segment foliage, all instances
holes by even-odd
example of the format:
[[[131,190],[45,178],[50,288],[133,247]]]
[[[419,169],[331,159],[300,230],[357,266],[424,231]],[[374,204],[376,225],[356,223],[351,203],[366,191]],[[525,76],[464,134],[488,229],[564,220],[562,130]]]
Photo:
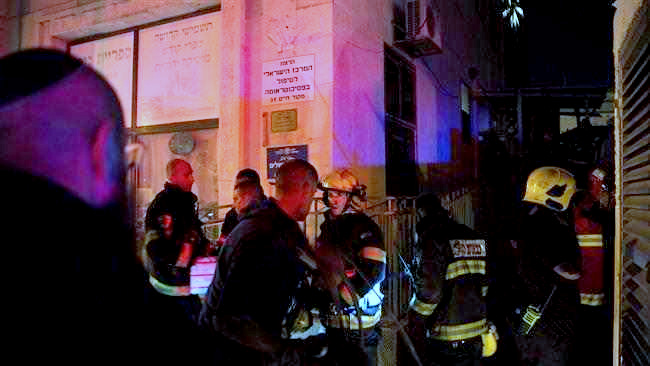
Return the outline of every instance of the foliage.
[[[502,0],[503,9],[501,13],[502,17],[507,20],[511,28],[516,29],[518,28],[524,15],[523,9],[522,9],[518,0]]]

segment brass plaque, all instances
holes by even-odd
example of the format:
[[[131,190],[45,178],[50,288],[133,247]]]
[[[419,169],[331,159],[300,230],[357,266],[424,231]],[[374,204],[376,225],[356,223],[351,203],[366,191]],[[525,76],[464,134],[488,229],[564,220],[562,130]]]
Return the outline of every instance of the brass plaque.
[[[278,132],[284,132],[293,131],[297,129],[297,109],[289,109],[287,110],[283,110],[275,111],[271,112],[271,130],[273,133]]]

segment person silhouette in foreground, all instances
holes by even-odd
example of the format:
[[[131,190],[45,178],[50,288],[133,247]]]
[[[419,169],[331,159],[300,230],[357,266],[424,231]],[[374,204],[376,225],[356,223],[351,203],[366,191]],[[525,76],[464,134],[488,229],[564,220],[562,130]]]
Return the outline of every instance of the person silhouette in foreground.
[[[23,364],[60,363],[69,365],[140,361],[144,333],[142,268],[137,259],[125,188],[124,132],[121,108],[115,92],[97,72],[77,59],[59,51],[44,49],[28,49],[0,57],[0,175],[3,182],[5,215],[2,221],[5,263],[2,267],[5,291],[3,331],[7,334],[3,356]]]

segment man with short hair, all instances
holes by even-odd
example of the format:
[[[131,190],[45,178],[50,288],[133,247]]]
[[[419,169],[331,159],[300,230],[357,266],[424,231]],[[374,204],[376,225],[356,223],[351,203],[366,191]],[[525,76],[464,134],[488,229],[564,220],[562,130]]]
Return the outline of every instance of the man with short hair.
[[[217,267],[217,271],[209,288],[206,301],[201,311],[200,324],[214,336],[215,358],[213,365],[256,365],[287,364],[298,361],[297,354],[288,350],[287,328],[291,326],[292,314],[301,283],[305,277],[306,265],[300,258],[307,247],[307,239],[296,221],[303,221],[308,214],[318,179],[317,172],[311,164],[303,160],[296,159],[285,162],[278,170],[276,178],[276,196],[262,202],[260,207],[246,213],[225,242]]]
[[[244,211],[251,208],[258,207],[261,202],[266,199],[263,189],[260,182],[260,178],[258,174],[255,170],[246,167],[238,172],[233,193],[233,207],[226,213],[217,244],[218,248],[222,246],[226,238],[232,231],[239,221],[239,217],[243,215]]]
[[[242,182],[235,187],[235,191],[233,197],[233,206],[240,217],[248,210],[256,207],[261,202],[261,198],[263,195],[260,191],[260,186],[251,182]]]
[[[197,294],[191,294],[190,283],[190,269],[197,257],[205,255],[207,241],[201,228],[202,224],[198,217],[197,198],[191,189],[194,182],[192,166],[183,159],[172,159],[167,165],[168,180],[162,191],[158,193],[148,208],[145,219],[145,249],[149,270],[147,297],[153,318],[156,319],[152,327],[161,339],[160,346],[174,339],[174,346],[165,352],[160,351],[151,357],[162,357],[161,361],[177,360],[182,361],[195,354],[192,350],[200,338],[196,321],[201,307],[201,301]]]
[[[121,107],[114,91],[98,73],[78,60],[60,51],[44,49],[29,49],[10,54],[0,59],[0,174],[4,190],[3,205],[6,214],[2,221],[3,258],[2,275],[5,293],[3,329],[6,333],[3,357],[26,364],[58,363],[72,365],[103,363],[123,363],[127,354],[131,362],[142,363],[142,340],[144,336],[142,293],[142,270],[137,260],[125,190],[124,137]]]

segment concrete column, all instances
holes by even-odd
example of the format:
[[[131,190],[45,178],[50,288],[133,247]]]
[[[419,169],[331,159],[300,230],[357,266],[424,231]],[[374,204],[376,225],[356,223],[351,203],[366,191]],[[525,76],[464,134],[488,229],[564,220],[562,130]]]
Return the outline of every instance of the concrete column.
[[[219,116],[219,125],[217,155],[219,177],[216,183],[219,203],[230,203],[232,199],[232,193],[235,175],[244,162],[243,143],[242,131],[245,131],[245,115],[246,97],[242,91],[244,87],[243,79],[248,76],[242,73],[243,58],[242,53],[242,44],[245,28],[245,12],[246,0],[230,0],[222,2],[221,16],[222,28],[222,38],[220,49],[220,57],[222,61],[220,87],[221,93],[220,97],[221,105]]]
[[[16,51],[20,48],[21,32],[21,17],[22,1],[18,0],[0,0],[0,56]]]

